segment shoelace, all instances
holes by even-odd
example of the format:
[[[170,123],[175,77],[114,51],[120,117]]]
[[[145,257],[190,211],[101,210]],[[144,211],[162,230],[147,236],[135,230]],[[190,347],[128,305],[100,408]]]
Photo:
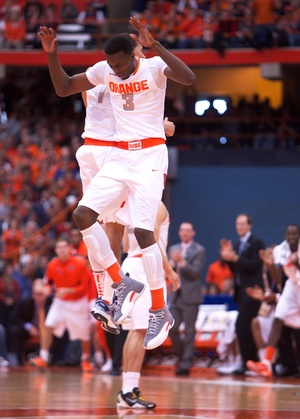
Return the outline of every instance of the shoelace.
[[[117,310],[121,307],[122,301],[121,299],[124,292],[127,286],[122,283],[120,283],[118,287],[115,290],[115,299],[116,297],[115,304],[115,310]]]
[[[159,320],[163,319],[165,316],[164,312],[162,311],[159,312],[155,314],[151,313],[149,315],[149,319],[148,334],[156,334],[157,329],[159,324]]]

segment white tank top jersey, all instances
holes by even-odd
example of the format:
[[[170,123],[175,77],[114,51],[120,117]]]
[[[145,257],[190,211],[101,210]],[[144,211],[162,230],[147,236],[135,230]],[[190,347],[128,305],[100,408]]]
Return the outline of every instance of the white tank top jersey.
[[[109,91],[104,84],[101,84],[92,89],[86,91],[87,99],[87,103],[85,123],[84,131],[81,136],[84,138],[89,138],[107,141],[115,141],[115,129],[116,123],[111,104]]]
[[[103,84],[107,86],[110,93],[110,99],[116,120],[116,131],[115,140],[120,141],[128,141],[141,140],[147,138],[165,138],[163,123],[165,96],[167,82],[167,78],[164,74],[164,70],[167,66],[165,62],[159,57],[155,57],[148,59],[141,59],[137,58],[138,62],[136,70],[124,81],[114,74],[106,61],[102,61],[87,69],[86,74],[89,81],[94,85]]]
[[[168,237],[169,227],[170,223],[169,214],[168,214],[161,224],[160,227],[158,243],[161,250],[166,255],[166,251],[168,242]],[[128,256],[130,257],[134,257],[138,255],[141,255],[141,249],[138,244],[134,234],[134,228],[129,226],[127,230],[128,234]]]

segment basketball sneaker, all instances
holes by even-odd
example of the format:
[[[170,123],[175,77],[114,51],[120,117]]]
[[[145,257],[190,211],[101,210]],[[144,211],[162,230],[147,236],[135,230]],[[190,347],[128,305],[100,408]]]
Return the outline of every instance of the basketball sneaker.
[[[103,329],[108,332],[114,334],[118,335],[120,332],[120,325],[116,324],[113,318],[115,304],[108,305],[101,297],[96,300],[94,307],[93,307],[91,312],[94,318],[100,322]]]
[[[168,336],[169,330],[174,326],[174,320],[167,306],[166,306],[161,309],[157,310],[149,310],[149,320],[148,329],[145,336],[143,345],[146,350],[151,350],[161,345],[165,341]]]
[[[254,372],[260,375],[268,378],[272,378],[272,365],[270,361],[265,359],[260,362],[255,362],[251,360],[248,360],[246,364],[246,368],[249,370]]]
[[[119,392],[117,400],[117,408],[146,409],[152,409],[156,407],[155,403],[147,400],[142,396],[140,391],[139,388],[135,387],[132,391],[125,394],[121,391]]]
[[[29,359],[29,364],[32,366],[38,367],[39,369],[43,370],[47,368],[48,367],[48,363],[40,357],[38,356],[37,356]]]
[[[81,370],[84,372],[93,372],[94,370],[94,366],[90,361],[86,360],[82,360],[81,363]]]
[[[144,284],[129,277],[130,276],[125,276],[120,283],[113,283],[111,287],[115,289],[115,298],[116,298],[114,310],[114,321],[117,325],[123,323],[130,314],[134,306],[135,301],[140,297],[146,288]]]

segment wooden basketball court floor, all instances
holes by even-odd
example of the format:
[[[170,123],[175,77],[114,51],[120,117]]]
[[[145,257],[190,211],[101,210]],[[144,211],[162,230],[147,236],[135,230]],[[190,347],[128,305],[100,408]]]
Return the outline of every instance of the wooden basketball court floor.
[[[140,388],[146,397],[157,403],[157,408],[148,411],[142,410],[116,409],[116,400],[121,384],[121,377],[96,373],[88,374],[75,367],[53,367],[44,372],[37,371],[31,367],[23,367],[0,372],[0,418],[53,419],[61,418],[74,419],[130,419],[164,419],[187,419],[191,418],[208,419],[300,419],[300,378],[274,378],[270,380],[259,377],[237,376],[221,376],[209,369],[193,368],[190,377],[175,377],[173,369],[151,368],[144,373],[141,379]]]

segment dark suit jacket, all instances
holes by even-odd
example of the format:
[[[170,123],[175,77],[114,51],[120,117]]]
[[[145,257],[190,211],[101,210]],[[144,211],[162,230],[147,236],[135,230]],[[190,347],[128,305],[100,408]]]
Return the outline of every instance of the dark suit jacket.
[[[257,301],[247,295],[245,291],[246,287],[252,287],[257,285],[264,289],[263,282],[262,269],[263,263],[259,256],[259,250],[265,248],[262,240],[252,235],[251,235],[245,244],[237,262],[238,263],[228,263],[235,276],[235,301],[238,303],[250,303],[255,301],[257,304]],[[234,245],[234,249],[238,254],[239,243]]]
[[[202,302],[201,285],[201,276],[205,262],[206,258],[206,249],[200,244],[196,242],[193,242],[187,251],[185,256],[186,264],[184,267],[181,267],[179,273],[181,282],[181,286],[179,290],[175,292],[171,291],[169,298],[169,302],[172,303],[176,298],[180,294],[181,301],[186,304],[199,304]],[[181,244],[179,243],[170,247],[169,254],[174,250],[181,250]],[[176,270],[176,266],[174,269]]]

